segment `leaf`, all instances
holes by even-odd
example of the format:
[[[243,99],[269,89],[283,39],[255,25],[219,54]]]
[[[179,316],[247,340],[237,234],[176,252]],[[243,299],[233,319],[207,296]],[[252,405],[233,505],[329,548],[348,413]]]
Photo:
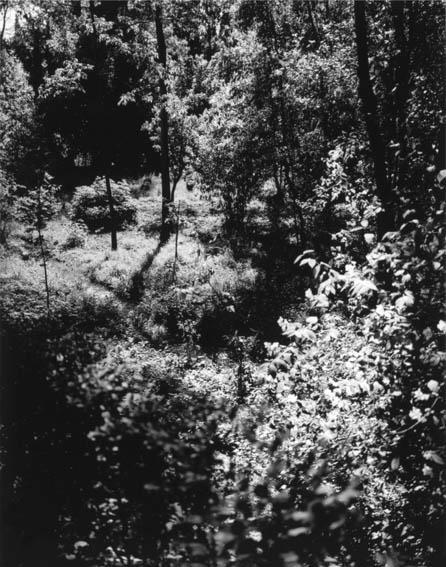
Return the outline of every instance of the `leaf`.
[[[414,304],[414,297],[412,293],[413,292],[406,291],[403,296],[402,296],[396,300],[395,305],[398,311],[403,311],[407,309],[408,307],[412,307]]]
[[[416,230],[420,223],[418,219],[413,219],[408,222],[401,225],[400,230],[401,234],[404,235]]]
[[[361,279],[357,279],[353,281],[352,290],[353,296],[359,296],[366,295],[372,292],[377,292],[378,290],[375,284],[369,280]]]
[[[432,392],[434,393],[438,392],[440,386],[438,382],[435,380],[429,380],[429,381],[427,384],[428,389]]]
[[[441,184],[446,178],[446,169],[442,169],[444,170],[440,170],[437,176],[437,182]]]
[[[297,527],[299,528],[294,528],[289,530],[287,534],[291,537],[296,537],[301,535],[308,534],[310,530],[309,529],[308,527]]]
[[[409,413],[409,417],[413,420],[415,421],[419,421],[422,419],[423,415],[420,409],[416,407],[413,407]]]
[[[303,259],[300,263],[300,266],[308,265],[312,270],[316,265],[316,260],[312,258],[305,258],[307,259]]]
[[[308,256],[314,255],[315,251],[311,249],[307,249],[295,259],[294,264],[297,264],[302,260]]]
[[[416,211],[414,209],[410,209],[406,211],[405,211],[402,216],[404,220],[408,220],[410,216],[412,216],[416,214]]]
[[[74,545],[75,550],[81,549],[89,546],[88,542],[84,541],[80,540],[82,541],[77,541]]]
[[[399,233],[395,231],[391,232],[387,232],[383,235],[382,240],[383,241],[393,241],[397,239],[399,235]]]
[[[315,296],[313,296],[313,292],[308,288],[305,292],[305,296],[307,299],[311,299]]]
[[[399,468],[400,464],[400,458],[398,457],[396,457],[392,459],[391,464],[391,468],[392,470],[396,470]]]
[[[436,463],[437,464],[442,465],[446,464],[442,457],[435,452],[433,451],[425,451],[423,455],[425,459]]]

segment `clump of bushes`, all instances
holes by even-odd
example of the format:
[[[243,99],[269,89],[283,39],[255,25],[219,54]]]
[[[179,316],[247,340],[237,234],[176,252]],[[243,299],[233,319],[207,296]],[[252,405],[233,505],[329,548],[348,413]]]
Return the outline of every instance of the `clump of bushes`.
[[[111,230],[111,222],[108,198],[106,188],[105,180],[102,178],[98,178],[89,186],[82,186],[77,189],[72,200],[72,207],[71,216],[72,220],[84,222],[90,231],[102,230],[107,231]],[[131,190],[128,184],[124,182],[117,182],[111,181],[111,189],[115,213],[116,228],[121,229],[128,225],[135,224],[137,211],[135,202],[131,195]]]

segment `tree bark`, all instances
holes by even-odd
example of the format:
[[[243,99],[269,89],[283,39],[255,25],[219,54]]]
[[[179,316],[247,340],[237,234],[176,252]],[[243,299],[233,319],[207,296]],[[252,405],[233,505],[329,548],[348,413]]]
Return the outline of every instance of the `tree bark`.
[[[367,3],[363,0],[354,0],[354,15],[358,63],[359,95],[363,109],[373,162],[376,187],[376,192],[382,203],[383,211],[378,217],[377,222],[378,238],[393,228],[394,220],[393,215],[394,197],[388,177],[385,155],[385,147],[378,120],[377,100],[374,92],[370,75],[368,57],[367,27],[365,9]]]
[[[396,87],[394,104],[395,108],[394,112],[395,116],[396,128],[395,136],[399,146],[397,177],[395,184],[395,189],[400,193],[403,188],[407,171],[407,130],[406,126],[407,118],[406,111],[409,87],[409,73],[410,57],[405,30],[405,12],[406,2],[401,0],[392,0],[391,5],[391,9],[395,33],[395,39],[397,50],[395,65],[395,71]]]
[[[118,246],[117,241],[117,225],[110,180],[111,156],[110,148],[104,151],[105,157],[101,156],[100,161],[101,167],[104,167],[105,171],[104,173],[110,218],[111,242],[111,250],[116,251]],[[98,42],[97,31],[94,8],[94,1],[90,0],[89,5],[90,16],[91,20],[95,45],[97,46]],[[104,145],[111,142],[105,134],[103,141]]]
[[[9,1],[6,1],[3,7],[3,12],[2,23],[0,33],[0,56],[2,59],[3,55],[3,42],[5,34],[6,27],[7,15],[9,5]]]
[[[312,49],[316,49],[319,47],[320,41],[320,35],[314,18],[312,2],[311,0],[307,0],[306,4],[308,9],[309,18],[315,43],[315,45]]]
[[[155,18],[157,41],[158,60],[162,67],[159,80],[159,87],[161,102],[160,122],[161,136],[161,168],[162,190],[162,210],[161,241],[166,242],[169,237],[171,229],[169,219],[169,205],[171,201],[169,163],[168,117],[166,106],[167,89],[165,80],[166,66],[167,68],[166,47],[163,26],[161,5],[157,4],[155,11]]]
[[[113,198],[110,181],[109,171],[106,169],[105,178],[107,195],[109,207],[110,216],[111,236],[111,250],[117,250],[117,237],[116,216],[114,207]]]

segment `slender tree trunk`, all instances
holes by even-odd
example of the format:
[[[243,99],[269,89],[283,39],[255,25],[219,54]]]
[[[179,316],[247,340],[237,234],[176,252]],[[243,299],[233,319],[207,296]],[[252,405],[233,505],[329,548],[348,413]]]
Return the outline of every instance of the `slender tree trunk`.
[[[50,295],[48,277],[47,265],[46,258],[46,254],[43,241],[42,228],[43,223],[42,218],[41,190],[39,185],[38,194],[38,200],[37,223],[37,228],[42,260],[42,264],[44,272],[44,278],[46,297],[47,311],[49,315],[50,309]]]
[[[44,271],[44,277],[46,296],[47,310],[49,314],[50,308],[50,294],[49,289],[48,276],[46,258],[45,249],[44,249],[42,232],[39,226],[38,231],[39,243],[41,251],[42,263]]]
[[[365,9],[367,3],[363,0],[355,0],[354,8],[356,39],[358,62],[359,96],[362,104],[372,157],[377,194],[382,203],[383,211],[379,216],[377,221],[378,227],[378,238],[393,228],[394,220],[394,196],[389,182],[385,154],[385,146],[379,126],[377,104],[376,98],[373,88],[369,70],[368,55],[367,27]]]
[[[174,202],[175,191],[178,183],[180,181],[181,177],[183,174],[184,168],[182,168],[178,174],[173,180],[172,184],[172,188],[170,194],[170,201],[173,202]]]
[[[171,201],[169,165],[168,115],[166,105],[167,91],[165,79],[166,67],[167,67],[166,48],[163,26],[161,5],[157,4],[155,11],[155,18],[157,41],[158,60],[162,67],[159,82],[159,88],[161,100],[160,125],[161,131],[161,168],[162,190],[162,214],[161,241],[166,242],[170,235],[169,210],[169,205]]]
[[[175,251],[173,268],[172,273],[172,281],[175,282],[176,273],[176,269],[178,257],[178,243],[179,231],[180,209],[181,201],[178,202],[178,203],[176,219],[176,223],[175,244]]]
[[[410,57],[405,30],[405,14],[406,2],[401,0],[392,0],[391,5],[395,34],[395,39],[397,50],[395,75],[396,81],[395,103],[396,139],[399,144],[399,154],[397,158],[397,178],[395,184],[395,188],[399,194],[403,188],[407,171],[407,134],[406,130],[407,115],[406,111],[409,87],[409,73]]]
[[[309,17],[310,22],[314,38],[315,44],[315,48],[319,47],[320,41],[320,35],[314,18],[312,1],[311,0],[307,0],[306,4],[307,6]]]
[[[0,33],[0,56],[2,59],[3,55],[3,43],[6,27],[7,15],[9,4],[8,0],[7,2],[6,0],[3,10],[2,23]]]
[[[109,151],[106,151],[106,158],[104,162],[100,159],[101,166],[105,161],[105,179],[107,196],[110,218],[111,242],[111,249],[116,251],[118,246],[117,241],[117,225],[110,179],[111,160]],[[89,5],[90,17],[92,25],[95,43],[96,47],[98,43],[97,31],[94,8],[94,1],[90,0]],[[107,143],[110,140],[106,140]]]
[[[105,175],[106,188],[109,207],[110,216],[111,236],[111,250],[117,250],[117,229],[116,216],[114,207],[112,191],[111,188],[109,172],[107,167]]]
[[[30,82],[33,89],[34,95],[34,101],[36,102],[38,98],[39,91],[39,87],[42,85],[44,76],[43,61],[42,46],[41,37],[41,33],[38,29],[34,28],[32,34],[32,70],[30,73]]]

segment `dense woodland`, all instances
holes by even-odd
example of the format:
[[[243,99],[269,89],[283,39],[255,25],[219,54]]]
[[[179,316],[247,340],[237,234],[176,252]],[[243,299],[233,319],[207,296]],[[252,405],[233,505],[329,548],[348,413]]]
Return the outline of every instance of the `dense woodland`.
[[[0,0],[0,146],[1,482],[0,563],[2,567],[226,567],[435,567],[445,564],[445,288],[445,6],[442,1],[264,0],[178,0],[124,1]]]

